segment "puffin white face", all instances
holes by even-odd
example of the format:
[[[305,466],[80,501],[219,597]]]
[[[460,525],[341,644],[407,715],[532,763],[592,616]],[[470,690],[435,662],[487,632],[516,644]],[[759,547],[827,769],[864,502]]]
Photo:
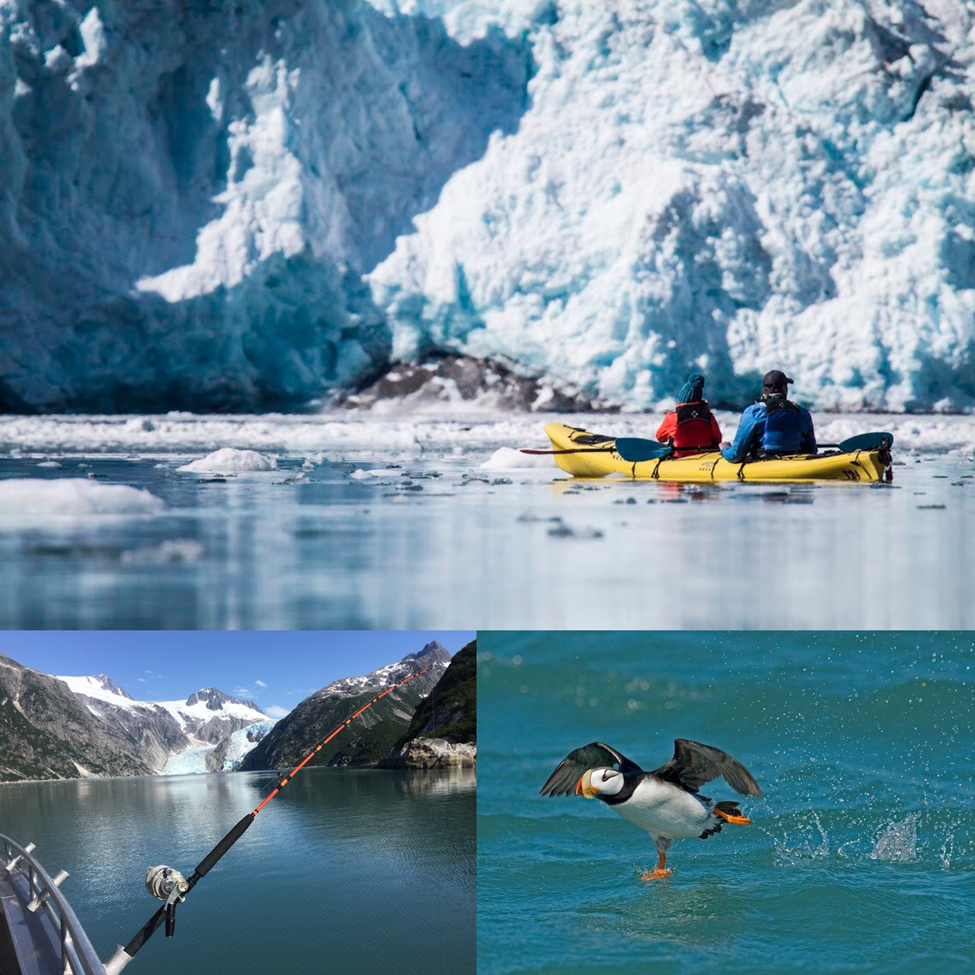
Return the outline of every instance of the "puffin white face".
[[[620,792],[624,785],[623,775],[617,770],[610,768],[598,768],[586,771],[577,783],[576,794],[582,795],[589,800],[599,795],[615,795]]]

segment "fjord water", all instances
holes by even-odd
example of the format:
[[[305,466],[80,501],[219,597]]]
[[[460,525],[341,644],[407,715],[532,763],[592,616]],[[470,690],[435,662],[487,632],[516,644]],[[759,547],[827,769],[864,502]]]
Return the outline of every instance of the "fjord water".
[[[475,863],[474,828],[475,779],[471,772],[404,772],[307,768],[257,816],[250,828],[177,909],[175,937],[166,939],[161,928],[141,950],[129,970],[147,975],[178,971],[224,975],[343,971],[377,975],[450,975],[474,972]],[[236,773],[186,776],[31,783],[0,786],[0,833],[37,845],[36,855],[52,875],[64,867],[72,876],[61,887],[104,961],[120,941],[125,944],[160,906],[143,887],[146,867],[163,862],[188,875],[223,835],[267,793],[273,773]]]
[[[873,426],[896,430],[894,484],[671,484],[649,481],[568,479],[549,457],[508,456],[535,467],[483,469],[498,447],[543,446],[543,416],[480,414],[463,419],[346,414],[311,417],[0,417],[0,478],[90,479],[95,487],[125,485],[149,492],[165,504],[145,514],[25,512],[32,500],[28,487],[20,504],[0,503],[0,626],[11,628],[393,629],[438,628],[582,628],[605,623],[620,628],[966,628],[975,626],[975,607],[967,585],[975,568],[968,540],[975,520],[974,420],[963,417],[819,417],[819,435],[834,441]],[[225,445],[257,449],[278,463],[274,471],[210,476],[179,471],[185,462]],[[647,434],[647,417],[578,417],[613,435]]]
[[[961,633],[486,633],[479,633],[478,970],[482,975],[674,972],[776,975],[786,972],[925,974],[966,970],[975,954],[975,640]],[[649,883],[637,878],[657,861],[649,836],[596,799],[538,797],[543,782],[570,750],[599,739],[650,770],[670,759],[677,736],[724,748],[752,772],[765,794],[740,800],[752,826],[727,826],[715,837],[674,841],[667,859],[674,876]],[[720,780],[701,789],[715,800],[738,797]]]

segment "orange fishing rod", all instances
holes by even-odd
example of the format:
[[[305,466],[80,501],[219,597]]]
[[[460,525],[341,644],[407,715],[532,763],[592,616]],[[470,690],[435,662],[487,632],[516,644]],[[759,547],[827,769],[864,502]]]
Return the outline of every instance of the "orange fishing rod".
[[[167,938],[174,933],[176,904],[182,902],[189,891],[208,873],[250,826],[258,814],[271,799],[280,792],[317,753],[357,717],[382,698],[415,677],[427,672],[426,668],[391,686],[368,702],[343,721],[313,749],[303,759],[290,773],[279,780],[274,788],[255,809],[240,820],[199,863],[190,877],[184,879],[178,871],[166,866],[151,867],[147,872],[146,885],[152,895],[166,902],[124,947],[120,945],[105,966],[106,975],[116,975],[130,962],[141,947],[165,921]]]

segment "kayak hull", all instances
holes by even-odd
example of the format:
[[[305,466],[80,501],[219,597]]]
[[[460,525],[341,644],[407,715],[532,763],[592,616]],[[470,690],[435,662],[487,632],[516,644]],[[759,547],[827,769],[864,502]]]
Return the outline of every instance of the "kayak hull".
[[[671,481],[698,482],[729,480],[752,481],[788,481],[837,480],[855,482],[875,482],[883,480],[889,466],[889,455],[883,457],[881,451],[832,452],[819,455],[804,454],[736,463],[729,462],[717,451],[676,458],[669,457],[638,462],[625,461],[613,448],[614,439],[557,423],[546,425],[546,432],[555,451],[579,451],[554,454],[558,468],[576,477],[602,477],[613,474],[635,479],[655,479]]]

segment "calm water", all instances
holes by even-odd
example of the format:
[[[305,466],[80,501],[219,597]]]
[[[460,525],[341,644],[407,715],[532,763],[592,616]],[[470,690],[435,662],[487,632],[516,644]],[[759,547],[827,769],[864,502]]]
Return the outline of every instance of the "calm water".
[[[177,911],[175,936],[167,941],[161,928],[141,950],[129,970],[147,975],[176,971],[233,975],[351,970],[366,975],[451,975],[474,972],[475,861],[474,834],[475,777],[468,772],[432,773],[307,769],[262,811],[245,835],[199,883]],[[267,793],[268,773],[235,774],[40,783],[0,786],[0,831],[23,843],[34,840],[38,857],[52,875],[63,866],[72,875],[62,888],[101,957],[106,960],[118,942],[125,944],[160,906],[143,888],[146,867],[162,862],[176,867],[187,876],[214,844]]]
[[[975,466],[957,445],[952,455],[901,453],[893,485],[822,484],[794,485],[723,484],[692,486],[619,480],[571,481],[543,457],[544,467],[509,471],[480,469],[497,447],[541,443],[544,416],[490,421],[313,421],[299,418],[185,419],[145,432],[136,420],[67,423],[64,417],[0,423],[0,478],[98,475],[95,483],[143,487],[167,502],[164,513],[138,517],[43,518],[27,524],[0,510],[0,628],[376,628],[746,628],[975,628],[975,605],[968,581],[975,573]],[[277,459],[279,471],[214,479],[177,472],[179,465],[222,445],[252,446]],[[587,421],[639,433],[646,419],[610,417]],[[868,417],[840,431],[887,424],[888,418]],[[377,469],[389,471],[381,478],[353,473]],[[318,466],[300,470],[309,455]]]
[[[919,974],[967,971],[975,954],[975,655],[972,638],[950,634],[556,634],[480,633],[479,637],[478,972],[487,975],[515,973],[701,973],[866,972]],[[599,739],[646,767],[655,768],[672,756],[674,737],[688,737],[724,748],[746,765],[764,789],[764,797],[741,800],[753,826],[727,827],[709,840],[676,840],[667,859],[675,874],[669,880],[641,883],[637,876],[657,859],[647,835],[595,800],[535,798],[548,775],[570,750]],[[716,799],[736,796],[722,780],[703,790]]]

